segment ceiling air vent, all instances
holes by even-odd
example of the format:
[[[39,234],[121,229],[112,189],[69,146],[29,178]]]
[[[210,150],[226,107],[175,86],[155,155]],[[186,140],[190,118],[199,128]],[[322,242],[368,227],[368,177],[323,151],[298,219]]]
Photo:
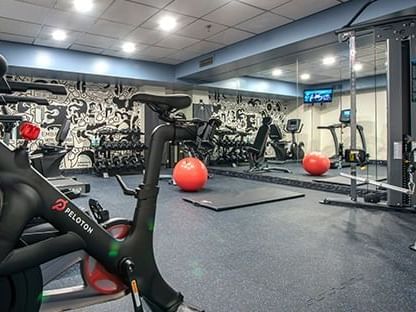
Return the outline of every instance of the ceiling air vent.
[[[213,64],[213,60],[214,60],[213,56],[211,56],[209,57],[204,59],[199,62],[199,66],[200,68],[208,66]]]

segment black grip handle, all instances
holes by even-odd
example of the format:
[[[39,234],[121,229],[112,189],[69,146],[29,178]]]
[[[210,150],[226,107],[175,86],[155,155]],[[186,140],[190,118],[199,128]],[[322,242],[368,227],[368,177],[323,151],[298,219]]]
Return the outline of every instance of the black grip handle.
[[[34,103],[38,105],[47,106],[49,105],[49,101],[47,99],[39,97],[16,96],[12,95],[0,95],[0,105],[16,104],[22,102],[27,102]]]
[[[64,85],[59,84],[45,83],[32,83],[28,82],[12,81],[7,81],[7,82],[12,92],[25,92],[29,90],[40,90],[47,91],[53,94],[60,95],[67,95],[67,91]]]
[[[134,196],[136,195],[136,191],[132,189],[127,187],[127,186],[123,180],[120,175],[116,175],[116,178],[119,184],[122,189],[124,194],[128,196]]]

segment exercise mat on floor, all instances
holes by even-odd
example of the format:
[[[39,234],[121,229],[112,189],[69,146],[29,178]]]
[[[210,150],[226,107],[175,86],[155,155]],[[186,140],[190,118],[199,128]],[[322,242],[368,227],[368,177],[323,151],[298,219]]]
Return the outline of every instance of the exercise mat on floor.
[[[325,183],[330,184],[334,184],[346,186],[350,186],[351,184],[351,180],[347,178],[340,176],[333,176],[335,177],[331,177],[316,179],[314,179],[313,182]],[[378,177],[376,180],[376,177],[372,175],[356,175],[363,178],[367,178],[371,180],[374,180],[379,182],[388,180],[385,178],[387,177]],[[366,184],[366,183],[359,181],[357,181],[357,186],[361,186]]]
[[[217,211],[239,208],[261,204],[286,200],[293,199],[306,196],[305,194],[284,190],[275,185],[255,187],[250,189],[242,190],[238,191],[234,190],[226,190],[222,188],[215,189],[215,185],[211,185],[211,187],[199,193],[190,194],[184,197],[183,200],[192,204]]]

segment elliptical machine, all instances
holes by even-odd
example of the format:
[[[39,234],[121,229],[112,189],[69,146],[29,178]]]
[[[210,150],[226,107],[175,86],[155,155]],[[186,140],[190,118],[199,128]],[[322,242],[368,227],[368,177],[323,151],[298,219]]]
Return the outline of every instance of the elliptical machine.
[[[269,137],[271,141],[271,145],[275,153],[275,160],[278,161],[285,162],[289,160],[296,161],[302,160],[305,154],[304,149],[304,142],[297,142],[296,138],[296,134],[300,134],[303,129],[303,124],[300,119],[288,119],[287,123],[284,129],[285,132],[291,134],[291,141],[283,141],[283,134],[279,126],[275,124],[271,124]]]
[[[303,128],[303,124],[300,119],[289,119],[286,124],[285,131],[286,132],[291,134],[291,142],[288,151],[288,159],[297,161],[303,159],[305,154],[304,149],[304,143],[302,142],[297,142],[296,138],[296,134],[300,134],[302,132]]]
[[[153,223],[155,218],[159,178],[164,146],[169,141],[193,140],[196,136],[196,125],[191,121],[176,120],[173,116],[174,111],[190,106],[192,99],[186,95],[157,96],[140,92],[131,98],[132,102],[144,103],[157,113],[167,123],[156,128],[151,137],[148,159],[143,184],[134,190],[127,188],[121,178],[118,179],[125,195],[137,198],[136,212],[130,226],[124,225],[122,233],[116,238],[104,227],[96,223],[60,191],[52,186],[50,182],[30,166],[28,142],[37,138],[41,130],[36,125],[27,123],[20,131],[25,142],[14,150],[0,141],[0,188],[1,192],[0,229],[0,298],[3,311],[26,312],[38,311],[44,299],[41,295],[43,288],[41,265],[67,254],[83,250],[103,267],[99,276],[111,281],[126,293],[131,292],[134,311],[143,311],[143,306],[154,312],[187,312],[200,310],[184,304],[182,295],[169,286],[158,270],[154,256],[153,241],[153,232],[149,227],[149,222]],[[42,217],[56,229],[56,235],[52,238],[36,240],[29,244],[20,242],[25,226],[35,217]],[[7,71],[7,62],[0,56],[0,77]],[[48,104],[45,99],[44,105]]]

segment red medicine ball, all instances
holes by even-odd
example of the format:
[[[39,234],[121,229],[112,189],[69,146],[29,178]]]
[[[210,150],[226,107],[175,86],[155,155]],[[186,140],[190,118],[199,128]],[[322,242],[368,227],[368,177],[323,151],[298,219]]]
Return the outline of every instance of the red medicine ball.
[[[327,172],[329,170],[330,166],[330,159],[325,155],[319,152],[311,152],[305,156],[302,163],[304,168],[310,175],[315,176],[320,176]]]
[[[178,187],[184,191],[191,192],[195,192],[201,190],[205,185],[208,179],[208,171],[204,163],[198,159],[193,157],[189,157],[181,160],[177,163],[173,171],[173,178]]]

